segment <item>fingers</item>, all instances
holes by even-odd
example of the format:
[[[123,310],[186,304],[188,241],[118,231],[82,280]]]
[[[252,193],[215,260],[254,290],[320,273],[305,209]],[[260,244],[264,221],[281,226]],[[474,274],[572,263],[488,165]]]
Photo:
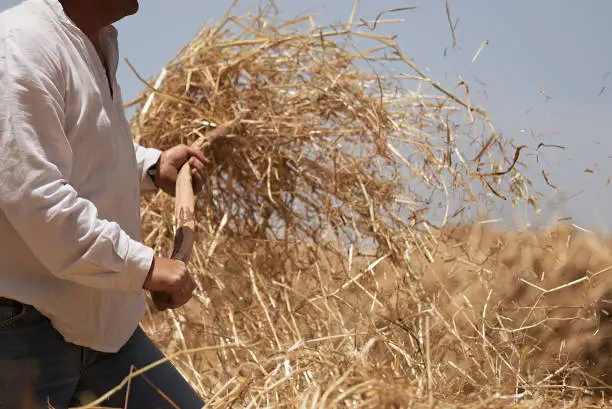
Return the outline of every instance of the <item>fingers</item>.
[[[200,192],[204,182],[204,177],[206,170],[206,166],[210,163],[201,154],[201,152],[191,149],[200,155],[196,156],[192,156],[189,161],[192,170],[191,174],[193,182],[194,193],[198,193]],[[201,160],[203,157],[204,161]]]
[[[204,182],[204,177],[206,168],[205,165],[194,157],[192,157],[190,161],[191,169],[191,174],[193,183],[194,193],[198,193],[200,192]]]
[[[170,163],[173,167],[179,168],[189,160],[192,166],[203,171],[210,161],[206,157],[202,151],[183,144],[181,144],[173,147],[162,153],[163,159],[161,162],[166,163]]]
[[[193,297],[193,293],[196,287],[195,283],[189,276],[180,288],[170,294],[159,292],[152,293],[152,299],[157,310],[162,312],[168,309],[176,309],[181,307],[187,303]]]
[[[177,291],[171,295],[170,308],[174,309],[179,308],[186,304],[192,297],[195,289],[195,284],[191,278]]]
[[[162,312],[167,310],[167,309],[171,307],[171,300],[172,302],[171,296],[166,293],[156,292],[158,293],[152,293],[152,299],[157,310]]]
[[[180,169],[188,162],[192,170],[191,174],[193,181],[194,193],[199,193],[202,188],[207,168],[210,162],[201,151],[184,144],[179,144],[163,152],[158,173],[156,177],[156,183],[158,187],[174,198],[176,194],[175,188],[176,182]]]
[[[204,173],[206,169],[206,164],[207,166],[208,162],[203,162],[199,160],[199,159],[195,157],[191,157],[189,161],[190,164],[192,168],[200,172]]]
[[[203,174],[196,169],[192,169],[192,181],[194,193],[197,194],[201,191],[204,183],[204,178]]]
[[[209,163],[209,161],[201,151],[197,149],[185,145],[186,150],[189,156],[197,158],[201,163],[202,165],[202,169],[198,169],[200,170],[203,169],[205,165]]]
[[[184,144],[180,144],[173,147],[162,153],[162,156],[164,160],[160,161],[162,165],[169,165],[178,171],[188,160],[192,167],[201,171],[205,170],[210,161],[206,157],[201,151]]]
[[[180,283],[170,295],[167,309],[168,308],[174,309],[182,307],[185,304],[192,298],[194,291],[196,287],[195,283],[190,274],[187,271],[183,276],[183,277]]]
[[[163,311],[169,308],[178,308],[182,306],[191,299],[196,286],[194,281],[189,272],[185,263],[179,260],[162,258],[155,258],[151,268],[150,277],[148,276],[143,286],[144,289],[150,291],[155,306],[159,311]]]

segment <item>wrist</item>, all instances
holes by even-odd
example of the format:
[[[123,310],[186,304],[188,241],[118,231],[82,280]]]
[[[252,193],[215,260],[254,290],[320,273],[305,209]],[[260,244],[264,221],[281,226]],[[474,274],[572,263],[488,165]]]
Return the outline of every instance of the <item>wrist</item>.
[[[143,283],[143,289],[147,289],[152,279],[152,277],[155,266],[156,257],[153,257],[151,264],[151,265]]]
[[[147,174],[150,178],[155,186],[159,188],[158,180],[159,178],[159,171],[161,158],[161,154],[158,159],[153,165],[148,168],[147,173]]]

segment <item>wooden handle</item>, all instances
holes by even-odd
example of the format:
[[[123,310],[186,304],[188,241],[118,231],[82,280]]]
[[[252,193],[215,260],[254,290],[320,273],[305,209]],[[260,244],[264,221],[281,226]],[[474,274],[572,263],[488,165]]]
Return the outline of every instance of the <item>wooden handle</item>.
[[[183,261],[184,263],[188,263],[192,252],[195,235],[195,197],[193,189],[190,163],[188,161],[181,169],[178,176],[176,184],[175,205],[175,215],[177,223],[177,228],[174,240],[174,247],[171,258]],[[211,144],[217,140],[228,136],[237,123],[237,119],[221,125],[197,139],[190,147],[197,149],[204,153],[206,148]]]
[[[177,226],[171,258],[181,261],[188,265],[192,252],[195,236],[195,197],[190,165],[188,161],[182,167],[177,178],[175,194],[175,215]],[[190,146],[203,152],[211,144],[216,140],[222,138],[227,137],[238,122],[235,120],[230,122],[223,124],[199,138]],[[155,293],[151,295],[156,299],[168,302],[170,297],[168,294],[159,293]]]
[[[188,263],[192,252],[195,232],[195,220],[194,215],[195,201],[195,197],[193,189],[190,164],[187,162],[181,169],[177,178],[175,198],[175,215],[177,223],[177,228],[174,239],[174,245],[171,258],[182,261],[186,264]],[[170,303],[170,295],[165,293],[153,293],[152,296],[155,301],[166,305]]]
[[[178,176],[176,184],[175,207],[175,216],[177,224],[177,228],[174,239],[174,247],[172,253],[171,258],[183,261],[184,263],[188,263],[191,256],[194,241],[195,231],[195,195],[193,189],[190,163],[186,163],[181,169]]]

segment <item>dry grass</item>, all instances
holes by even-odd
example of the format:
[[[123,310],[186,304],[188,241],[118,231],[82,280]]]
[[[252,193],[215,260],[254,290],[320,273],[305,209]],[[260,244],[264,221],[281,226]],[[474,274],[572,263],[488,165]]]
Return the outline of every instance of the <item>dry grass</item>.
[[[476,223],[471,227],[444,232],[430,262],[427,257],[416,256],[407,271],[401,271],[387,259],[375,265],[352,260],[351,265],[328,265],[322,254],[314,257],[316,269],[270,277],[265,269],[252,277],[220,271],[214,275],[226,288],[199,299],[177,314],[153,316],[146,326],[150,332],[169,352],[215,344],[220,350],[180,359],[179,365],[214,407],[430,407],[432,401],[438,407],[558,407],[575,402],[578,408],[610,404],[606,395],[611,371],[609,302],[607,277],[612,265],[610,242],[560,225],[544,231],[511,233],[489,230]]]
[[[463,210],[502,199],[537,205],[528,181],[515,166],[520,150],[496,133],[483,111],[470,106],[468,87],[461,83],[462,97],[451,94],[422,73],[392,40],[351,22],[341,27],[316,27],[308,14],[293,21],[276,21],[267,7],[259,15],[234,16],[230,13],[218,24],[204,27],[139,99],[140,109],[132,127],[141,144],[164,148],[180,142],[190,142],[214,125],[238,118],[239,124],[231,136],[214,143],[207,153],[213,160],[209,185],[198,201],[198,235],[191,265],[200,286],[195,299],[180,311],[159,314],[151,310],[145,322],[147,330],[170,353],[204,347],[174,359],[212,407],[390,408],[411,407],[551,407],[580,400],[581,405],[601,402],[599,388],[607,382],[609,349],[605,281],[612,258],[605,242],[582,238],[559,226],[541,234],[485,231],[479,223],[468,229],[460,223]],[[161,254],[169,255],[173,235],[172,200],[160,193],[144,202],[143,222],[146,241]]]

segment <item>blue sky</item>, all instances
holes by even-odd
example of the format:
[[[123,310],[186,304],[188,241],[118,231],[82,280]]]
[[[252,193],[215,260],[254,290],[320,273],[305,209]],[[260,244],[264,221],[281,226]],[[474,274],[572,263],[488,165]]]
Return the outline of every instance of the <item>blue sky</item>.
[[[472,97],[489,111],[497,130],[535,147],[537,143],[526,130],[545,135],[546,142],[567,146],[566,151],[550,150],[544,152],[550,179],[560,190],[551,189],[536,174],[537,188],[547,196],[540,223],[571,216],[582,227],[612,233],[612,216],[608,210],[612,205],[612,186],[605,184],[612,173],[612,75],[605,77],[612,69],[612,25],[608,23],[612,12],[612,2],[605,0],[578,1],[560,0],[522,0],[506,1],[474,0],[448,0],[452,16],[460,19],[456,31],[458,48],[452,50],[444,0],[361,0],[356,18],[373,19],[380,10],[411,6],[419,8],[388,16],[405,18],[405,23],[382,27],[376,31],[395,34],[406,53],[433,78],[450,87],[456,85],[460,76],[470,83]],[[141,13],[118,23],[122,52],[146,78],[155,75],[175,53],[209,19],[220,19],[232,1],[178,0],[141,0]],[[343,22],[347,20],[354,0],[311,0],[307,2],[275,0],[282,16],[289,17],[307,10],[317,14],[318,23]],[[119,76],[126,101],[136,97],[142,86],[122,60]],[[242,0],[237,12],[255,10],[262,2]],[[17,4],[20,0],[0,0],[0,10]],[[484,40],[489,42],[475,62],[470,61]],[[540,93],[539,87],[550,97],[549,101]],[[604,85],[609,88],[599,95]],[[595,173],[584,173],[587,168]]]

